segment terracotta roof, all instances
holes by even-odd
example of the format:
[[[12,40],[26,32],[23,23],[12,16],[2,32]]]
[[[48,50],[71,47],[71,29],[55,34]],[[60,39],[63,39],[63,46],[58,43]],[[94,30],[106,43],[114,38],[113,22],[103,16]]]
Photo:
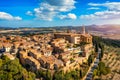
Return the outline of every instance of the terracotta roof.
[[[55,56],[52,55],[47,57],[43,55],[44,56],[41,56],[40,60],[41,59],[46,63],[54,64],[55,60],[56,60]]]

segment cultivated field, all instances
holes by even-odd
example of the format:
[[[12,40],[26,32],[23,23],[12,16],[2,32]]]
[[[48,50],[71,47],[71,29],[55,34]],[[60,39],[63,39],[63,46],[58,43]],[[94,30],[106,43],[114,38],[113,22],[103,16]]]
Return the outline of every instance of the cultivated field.
[[[103,58],[102,61],[106,63],[105,64],[109,67],[110,67],[111,71],[111,73],[107,75],[102,76],[102,80],[120,80],[120,48],[108,47],[107,45],[105,48],[105,53]]]

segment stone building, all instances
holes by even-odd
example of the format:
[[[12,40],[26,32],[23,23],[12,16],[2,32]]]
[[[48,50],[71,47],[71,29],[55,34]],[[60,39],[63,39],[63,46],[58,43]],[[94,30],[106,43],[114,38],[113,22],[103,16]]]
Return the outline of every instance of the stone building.
[[[85,28],[83,26],[83,30],[81,34],[77,33],[73,33],[69,32],[65,33],[54,33],[54,37],[57,38],[63,38],[70,42],[71,43],[76,44],[80,44],[81,42],[92,43],[92,36],[88,33],[85,32]]]

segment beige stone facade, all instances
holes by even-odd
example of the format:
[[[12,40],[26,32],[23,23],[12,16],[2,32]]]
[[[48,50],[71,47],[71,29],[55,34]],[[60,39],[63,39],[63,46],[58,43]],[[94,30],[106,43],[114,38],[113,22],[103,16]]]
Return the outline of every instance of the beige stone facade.
[[[55,33],[54,36],[56,38],[64,38],[65,39],[71,43],[78,44],[80,44],[80,42],[92,43],[92,36],[89,34],[84,34],[70,33]]]

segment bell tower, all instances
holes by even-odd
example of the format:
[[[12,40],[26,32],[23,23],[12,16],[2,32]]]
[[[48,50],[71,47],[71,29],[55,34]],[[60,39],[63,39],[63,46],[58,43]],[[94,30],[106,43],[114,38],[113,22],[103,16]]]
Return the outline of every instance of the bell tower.
[[[82,29],[82,34],[83,34],[87,33],[85,31],[85,26],[83,24]]]

